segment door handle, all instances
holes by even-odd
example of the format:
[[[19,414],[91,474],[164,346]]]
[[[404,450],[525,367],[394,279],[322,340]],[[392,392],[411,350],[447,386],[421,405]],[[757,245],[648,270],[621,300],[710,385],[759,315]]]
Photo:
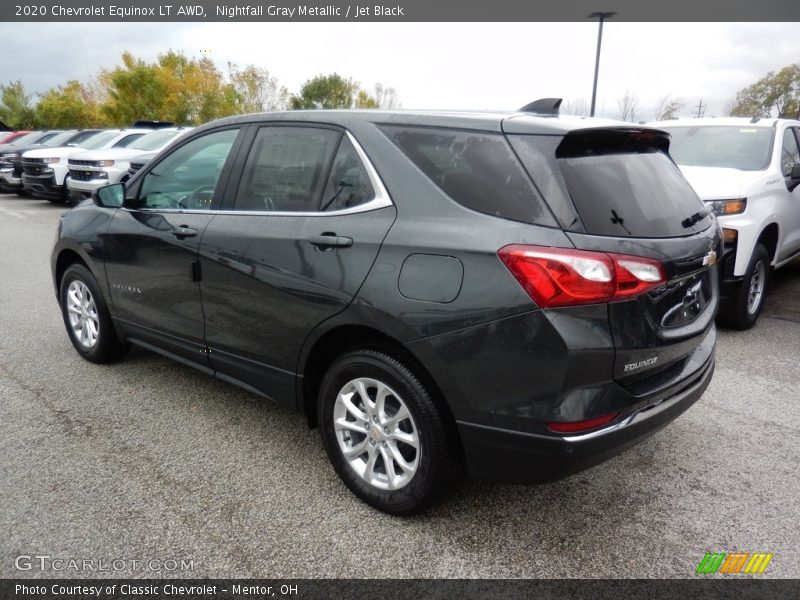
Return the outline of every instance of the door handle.
[[[194,237],[198,234],[198,230],[191,228],[187,226],[179,226],[181,227],[176,227],[171,230],[170,229],[170,233],[180,240],[189,237]]]
[[[317,236],[310,237],[308,241],[313,245],[321,249],[343,248],[352,246],[353,242],[353,239],[349,237],[338,236],[334,234],[329,234],[327,233]]]

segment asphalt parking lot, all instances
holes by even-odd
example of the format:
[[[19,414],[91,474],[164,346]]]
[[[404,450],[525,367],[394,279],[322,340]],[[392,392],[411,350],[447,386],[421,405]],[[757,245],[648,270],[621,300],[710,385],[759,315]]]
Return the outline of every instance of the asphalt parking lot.
[[[324,454],[317,431],[308,431],[304,419],[241,390],[144,350],[134,350],[122,363],[102,367],[82,360],[69,343],[54,296],[49,269],[49,254],[61,208],[45,201],[0,196],[0,577],[97,576],[96,572],[17,571],[14,559],[23,554],[67,559],[127,561],[125,569],[98,575],[297,578],[316,577],[691,577],[706,551],[774,552],[764,577],[800,578],[800,365],[800,262],[777,272],[771,282],[765,312],[755,328],[746,332],[720,331],[715,379],[702,399],[676,422],[636,448],[596,468],[557,483],[528,488],[467,480],[426,515],[406,519],[386,516],[359,502],[338,480]],[[192,572],[155,568],[149,572],[131,561],[192,560]]]

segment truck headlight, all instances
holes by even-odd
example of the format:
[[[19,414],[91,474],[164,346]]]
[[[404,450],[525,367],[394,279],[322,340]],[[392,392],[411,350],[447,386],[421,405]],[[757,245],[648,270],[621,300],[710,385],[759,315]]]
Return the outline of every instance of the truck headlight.
[[[105,167],[113,166],[115,162],[114,160],[101,160],[97,162],[98,166]]]
[[[740,214],[744,212],[746,208],[746,198],[734,199],[716,200],[707,202],[713,213],[718,216],[725,216],[729,215]]]
[[[52,157],[48,158],[45,158],[41,159],[44,164],[55,164],[60,162],[60,158],[58,157]]]

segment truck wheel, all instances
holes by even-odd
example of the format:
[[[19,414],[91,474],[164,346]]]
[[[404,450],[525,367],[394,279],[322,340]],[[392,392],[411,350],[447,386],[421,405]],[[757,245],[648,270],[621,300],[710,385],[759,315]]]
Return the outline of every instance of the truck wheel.
[[[764,245],[759,243],[755,248],[739,289],[725,310],[719,314],[717,320],[722,325],[741,330],[749,329],[755,324],[764,305],[770,269],[770,260],[769,255]]]

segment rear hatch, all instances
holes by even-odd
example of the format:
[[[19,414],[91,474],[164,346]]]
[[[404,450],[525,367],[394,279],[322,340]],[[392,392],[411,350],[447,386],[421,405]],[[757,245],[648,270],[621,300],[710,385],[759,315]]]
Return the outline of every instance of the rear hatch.
[[[722,253],[719,227],[668,155],[669,137],[661,131],[632,127],[580,129],[561,136],[508,134],[509,140],[577,249],[655,259],[663,268],[663,284],[633,298],[608,303],[609,321],[615,347],[614,378],[621,384],[641,388],[642,381],[651,378],[665,383],[675,375],[685,374],[688,367],[699,367],[706,361],[697,354],[710,355],[713,343],[702,344],[710,332],[718,301],[716,258]]]

